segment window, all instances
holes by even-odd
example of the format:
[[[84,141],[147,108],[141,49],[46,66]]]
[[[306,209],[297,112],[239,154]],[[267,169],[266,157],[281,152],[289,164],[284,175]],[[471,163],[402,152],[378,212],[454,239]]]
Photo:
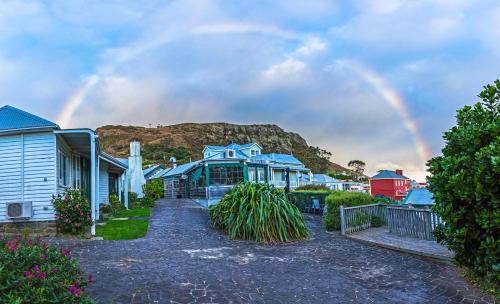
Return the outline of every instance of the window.
[[[265,182],[265,168],[263,168],[259,167],[258,169],[257,167],[257,181],[260,183]]]
[[[251,151],[250,149],[251,156],[255,156],[258,155],[258,151],[253,149]]]
[[[281,172],[281,181],[286,181],[286,172],[287,171],[283,170]]]
[[[204,155],[204,158],[208,158],[210,155],[209,151],[208,153],[207,151]]]
[[[234,158],[235,156],[235,150],[227,150],[227,157],[230,158]]]
[[[72,160],[72,180],[73,184],[72,187],[76,189],[81,189],[81,167],[80,156],[78,155],[73,155]]]
[[[248,170],[249,181],[252,182],[256,182],[256,175],[255,177],[256,172],[256,168],[252,167],[249,167]]]
[[[236,166],[232,167],[213,167],[209,168],[209,181],[210,185],[234,185],[239,183],[243,181],[243,168],[240,166]]]
[[[59,172],[59,184],[63,186],[68,186],[69,184],[69,176],[68,172],[70,166],[68,157],[61,151],[59,149],[58,154],[58,158],[59,164],[58,168]]]

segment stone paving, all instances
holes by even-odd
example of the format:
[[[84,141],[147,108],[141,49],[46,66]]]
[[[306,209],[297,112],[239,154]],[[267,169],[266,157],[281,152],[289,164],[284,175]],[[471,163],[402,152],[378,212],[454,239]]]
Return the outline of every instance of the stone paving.
[[[381,227],[379,228],[372,228],[356,232],[351,234],[347,234],[346,237],[347,237],[383,247],[410,253],[417,254],[434,258],[451,261],[453,257],[453,253],[444,246],[434,241],[422,240],[411,237],[397,235],[389,232],[387,227]]]
[[[291,244],[273,245],[262,245],[241,241],[228,240],[225,235],[211,227],[207,210],[188,200],[171,200],[160,202],[153,212],[147,236],[142,239],[127,241],[103,241],[55,240],[64,246],[72,248],[74,256],[79,257],[81,266],[96,277],[97,282],[87,291],[101,303],[490,303],[494,300],[465,281],[455,267],[451,265],[371,246],[342,237],[337,233],[328,233],[323,230],[320,217],[307,216],[307,221],[313,235],[310,240]]]

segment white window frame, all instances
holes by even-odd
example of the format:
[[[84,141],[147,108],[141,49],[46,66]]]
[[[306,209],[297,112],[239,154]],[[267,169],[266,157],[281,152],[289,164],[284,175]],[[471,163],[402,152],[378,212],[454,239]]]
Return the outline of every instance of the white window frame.
[[[72,156],[71,176],[72,184],[73,188],[80,189],[81,189],[81,159],[80,155],[74,154]]]
[[[234,150],[227,150],[227,157],[230,158],[235,158],[236,151]]]
[[[66,187],[70,185],[70,176],[69,176],[71,171],[69,170],[71,165],[70,164],[70,160],[66,154],[62,151],[58,149],[58,182],[60,186],[62,186]]]

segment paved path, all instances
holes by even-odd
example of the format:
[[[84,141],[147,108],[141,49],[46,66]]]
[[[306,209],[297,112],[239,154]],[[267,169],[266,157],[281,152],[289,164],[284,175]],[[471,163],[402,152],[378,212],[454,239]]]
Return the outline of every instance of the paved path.
[[[161,202],[153,212],[147,237],[131,241],[91,241],[57,240],[73,250],[73,254],[80,259],[80,264],[99,280],[87,291],[102,303],[368,303],[484,303],[492,300],[464,281],[453,266],[368,245],[325,232],[318,217],[308,216],[308,222],[313,238],[304,242],[282,245],[261,245],[240,241],[227,240],[224,235],[210,226],[208,212],[191,201],[171,200]]]
[[[387,227],[381,227],[379,228],[371,228],[346,235],[347,237],[383,247],[410,253],[422,255],[447,261],[452,261],[453,253],[444,246],[437,243],[438,242],[417,239],[412,237],[399,236],[388,231]]]

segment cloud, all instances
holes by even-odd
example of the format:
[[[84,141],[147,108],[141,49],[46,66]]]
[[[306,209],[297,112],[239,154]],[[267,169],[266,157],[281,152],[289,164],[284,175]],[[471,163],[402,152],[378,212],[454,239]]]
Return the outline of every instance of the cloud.
[[[307,66],[304,62],[297,60],[292,59],[288,59],[282,62],[271,66],[262,72],[261,77],[261,81],[267,85],[282,84],[288,84],[295,83],[303,79],[303,77],[307,71]]]
[[[301,46],[293,52],[292,56],[307,56],[311,55],[325,51],[327,47],[326,43],[322,40],[316,37],[312,37],[314,38],[308,38],[302,46]]]

